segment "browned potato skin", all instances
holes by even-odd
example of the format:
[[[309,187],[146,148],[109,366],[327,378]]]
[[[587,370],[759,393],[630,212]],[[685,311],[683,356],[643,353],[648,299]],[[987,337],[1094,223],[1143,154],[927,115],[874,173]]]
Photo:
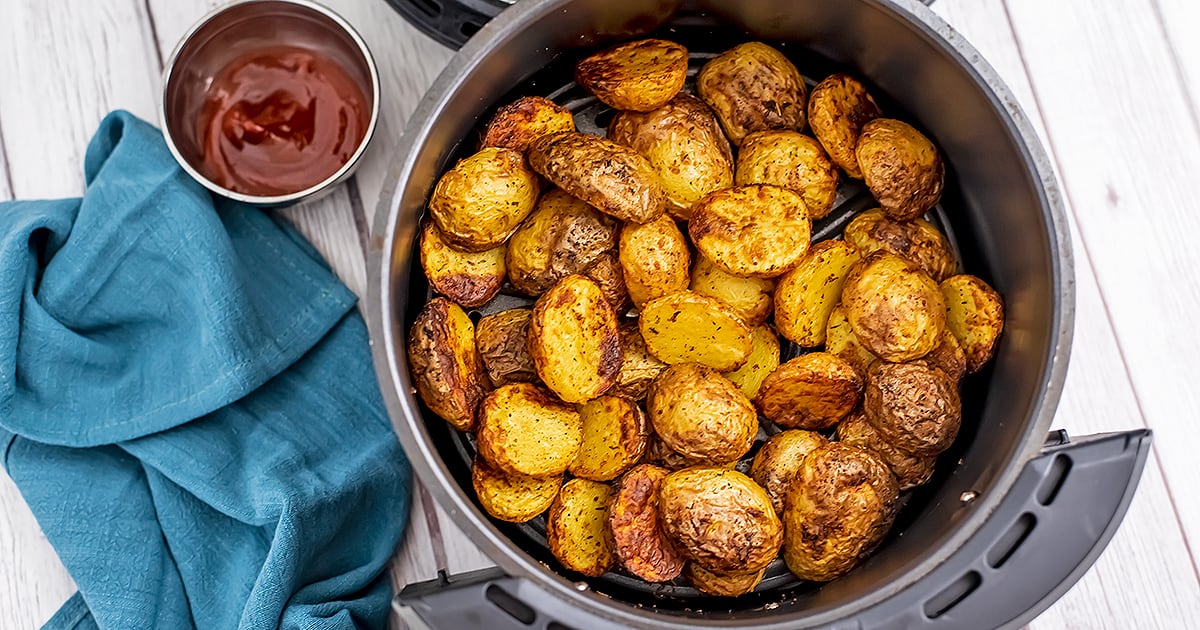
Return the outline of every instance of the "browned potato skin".
[[[581,403],[604,394],[615,384],[622,364],[621,348],[616,315],[597,285],[582,275],[569,275],[556,284],[535,303],[529,329],[529,349],[539,376],[549,389],[566,402]]]
[[[967,371],[967,358],[961,345],[948,326],[947,330],[943,335],[941,344],[920,360],[931,366],[943,370],[956,384],[964,377]]]
[[[651,164],[634,150],[606,139],[576,132],[563,132],[542,136],[533,142],[528,149],[529,163],[534,170],[571,195],[586,202],[602,212],[627,222],[644,223],[655,220],[665,212],[666,199],[661,180]]]
[[[649,418],[656,434],[665,445],[687,457],[715,462],[728,462],[736,460],[750,450],[758,429],[757,417],[753,407],[737,386],[713,370],[698,364],[688,363],[672,366],[662,373],[649,388],[646,406]]]
[[[850,272],[843,289],[842,304],[848,319],[858,339],[866,349],[885,361],[902,362],[923,357],[939,345],[946,327],[946,304],[939,286],[915,264],[888,252],[877,252],[866,258]]]
[[[410,329],[407,347],[407,353],[413,382],[421,398],[432,411],[462,431],[470,431],[474,427],[476,410],[486,393],[486,378],[476,346],[474,325],[461,307],[442,297],[436,297],[425,305]]]
[[[908,124],[893,119],[877,118],[863,126],[856,149],[856,155],[865,183],[888,217],[901,221],[919,218],[934,207],[940,199],[944,184],[944,165],[936,147],[923,135]]]
[[[568,275],[582,272],[603,253],[616,247],[619,228],[613,219],[598,212],[586,203],[559,189],[554,189],[545,193],[539,200],[534,210],[511,237],[508,246],[506,262],[510,280],[516,289],[528,295],[535,296],[542,294],[557,282]]]
[[[817,141],[796,131],[780,130],[756,132],[747,136],[742,142],[737,159],[735,183],[739,186],[753,184],[769,184],[786,188],[801,195],[812,219],[824,218],[831,211],[837,192],[838,170]]]
[[[633,148],[646,158],[659,174],[666,196],[666,211],[680,220],[690,219],[692,205],[708,193],[732,186],[734,178],[733,158],[730,146],[711,110],[701,100],[682,92],[660,108],[644,113],[627,111],[617,114],[608,128],[608,139]]]
[[[674,42],[660,39],[644,39],[619,45],[594,54],[580,61],[576,67],[575,80],[605,104],[619,110],[647,112],[663,106],[683,88],[686,79],[688,56],[686,48]]]
[[[895,478],[876,453],[846,444],[834,442],[814,450],[806,458],[787,495],[783,519],[785,535],[783,557],[790,570],[803,580],[829,581],[846,573],[878,546],[892,524],[897,509],[898,487]]]
[[[724,376],[740,388],[745,396],[750,400],[755,400],[767,376],[778,367],[780,360],[780,344],[778,338],[769,325],[764,324],[755,328],[752,334],[753,338],[753,347],[745,365],[731,372],[725,372]]]
[[[800,130],[805,124],[806,86],[798,70],[787,58],[774,48],[760,42],[749,42],[732,48],[706,63],[697,75],[697,89],[700,96],[716,113],[730,141],[739,146],[748,134],[757,131],[780,129]]]
[[[862,345],[849,322],[844,309],[839,304],[830,314],[826,329],[825,340],[825,351],[835,355],[849,363],[864,382],[869,369],[880,360]]]
[[[976,372],[991,359],[1004,325],[1004,306],[1000,295],[982,280],[974,276],[963,274],[946,279],[940,287],[946,301],[948,327],[959,341],[965,354],[968,374]]]
[[[551,506],[546,525],[547,543],[551,552],[567,569],[592,577],[600,576],[615,566],[618,560],[611,529],[608,523],[608,512],[615,492],[608,484],[582,479],[572,479],[565,483]]]
[[[510,475],[497,470],[481,458],[476,458],[472,470],[472,484],[481,505],[489,515],[503,521],[521,523],[529,521],[548,509],[557,495],[562,484],[562,477],[541,478],[518,475]]]
[[[433,222],[427,220],[423,226],[419,247],[421,265],[434,291],[467,308],[480,306],[493,298],[502,286],[506,275],[505,254],[506,248],[502,245],[493,249],[477,253],[462,252],[454,249],[445,242]]]
[[[489,379],[494,387],[517,382],[536,382],[538,378],[533,359],[528,350],[529,323],[532,315],[532,309],[512,309],[481,318],[476,329],[476,344]]]
[[[766,491],[742,473],[721,468],[689,468],[669,474],[660,488],[660,509],[665,531],[692,561],[715,573],[747,573],[762,570],[778,555],[783,536],[783,530]]]
[[[624,278],[624,273],[616,250],[609,250],[597,257],[582,273],[596,283],[600,288],[606,299],[618,315],[624,314],[631,308],[632,304]]]
[[[906,453],[921,456],[933,456],[947,449],[952,443],[961,425],[961,404],[956,384],[945,372],[919,362],[906,364],[881,364],[870,371],[866,385],[863,408],[867,419],[884,440]]]
[[[650,300],[687,289],[689,281],[690,255],[686,240],[676,224],[669,216],[664,215],[653,221],[642,224],[627,223],[621,228],[619,240],[619,258],[627,291],[634,304],[640,307]]]
[[[755,402],[758,409],[766,417],[782,427],[816,430],[828,429],[852,411],[862,398],[863,382],[852,366],[836,356],[825,352],[814,352],[799,356],[781,365],[765,379]]]
[[[905,453],[885,440],[860,411],[853,414],[839,423],[837,427],[837,441],[870,450],[876,453],[896,477],[901,492],[906,491],[926,483],[932,475],[937,457],[916,456]]]
[[[525,96],[499,109],[485,126],[481,143],[482,147],[502,147],[524,152],[532,141],[545,134],[576,130],[575,123],[570,111],[548,99],[540,96]]]
[[[808,120],[814,135],[820,142],[834,163],[855,179],[862,179],[862,172],[859,166],[855,151],[863,125],[883,115],[878,106],[862,84],[848,75],[838,73],[827,77],[814,87],[808,102]]]
[[[504,473],[546,478],[561,476],[577,456],[582,439],[581,418],[573,407],[562,402],[547,391],[531,383],[517,383],[500,387],[489,394],[480,406],[477,435],[477,445],[479,456]]]
[[[668,364],[695,362],[722,372],[736,370],[745,364],[753,349],[752,329],[743,322],[730,307],[719,300],[690,291],[682,291],[648,301],[642,308],[638,322],[648,353]]]
[[[513,233],[533,208],[538,196],[540,185],[536,174],[530,169],[521,153],[512,149],[488,147],[460,161],[440,178],[431,196],[428,207],[431,216],[446,243],[464,252],[483,252],[502,245]]]
[[[636,321],[624,321],[619,324],[623,361],[618,376],[616,392],[634,400],[644,400],[651,383],[661,373],[669,366],[648,353]]]
[[[699,591],[709,595],[725,597],[735,597],[752,592],[764,578],[765,568],[755,572],[746,573],[720,574],[708,570],[694,562],[688,564],[684,571],[685,576],[690,584]]]
[[[688,225],[689,233],[697,249],[717,266],[736,276],[767,278],[779,276],[796,265],[808,249],[811,237],[811,222],[802,198],[791,190],[769,185],[748,185],[717,191],[705,197],[693,207],[693,215]]]
[[[945,236],[931,223],[920,218],[909,221],[896,221],[887,217],[881,209],[872,209],[861,214],[848,224],[844,232],[844,238],[866,256],[878,251],[889,252],[913,262],[937,282],[955,273],[957,266],[956,258]]]
[[[643,463],[655,465],[673,471],[699,466],[732,469],[736,467],[738,460],[727,462],[713,462],[706,459],[688,457],[670,448],[657,435],[652,435],[643,458]]]
[[[649,439],[649,427],[645,414],[639,406],[630,399],[618,396],[604,396],[589,401],[578,408],[583,423],[582,444],[578,456],[568,469],[573,476],[598,481],[609,481],[619,476],[642,458]]]
[[[747,278],[730,274],[702,256],[698,256],[693,269],[689,288],[694,292],[716,298],[732,308],[746,324],[753,326],[761,325],[771,314],[773,302],[772,298],[776,283],[772,278]]]
[[[670,472],[666,469],[646,463],[630,469],[621,479],[610,507],[609,521],[615,543],[616,554],[628,572],[649,582],[665,582],[675,579],[683,570],[685,558],[675,545],[662,531],[659,507],[659,492],[662,482]]]
[[[825,343],[828,321],[842,294],[850,269],[862,259],[854,247],[842,241],[826,240],[812,246],[798,264],[779,279],[774,296],[775,322],[781,335],[803,347],[815,347]]]
[[[787,430],[773,436],[766,441],[755,456],[749,472],[751,477],[766,490],[777,513],[782,515],[787,491],[809,452],[828,443],[827,439],[818,433],[802,430]]]

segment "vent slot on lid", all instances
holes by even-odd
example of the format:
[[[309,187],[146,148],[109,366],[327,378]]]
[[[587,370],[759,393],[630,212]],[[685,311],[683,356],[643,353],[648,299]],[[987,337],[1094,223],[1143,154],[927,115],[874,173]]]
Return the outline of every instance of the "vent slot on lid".
[[[494,584],[488,586],[485,591],[485,598],[515,619],[526,625],[531,625],[536,619],[536,613],[532,608]]]
[[[1046,475],[1037,491],[1036,496],[1039,503],[1047,506],[1052,503],[1068,476],[1072,466],[1072,461],[1067,455],[1059,454],[1052,461]]]
[[[1000,568],[1024,542],[1032,532],[1037,522],[1033,514],[1026,512],[1021,515],[989,550],[986,555],[986,561],[989,566],[996,569]]]
[[[930,619],[937,619],[962,601],[979,587],[982,582],[980,574],[975,571],[970,571],[956,580],[936,595],[926,601],[923,608],[926,617]]]

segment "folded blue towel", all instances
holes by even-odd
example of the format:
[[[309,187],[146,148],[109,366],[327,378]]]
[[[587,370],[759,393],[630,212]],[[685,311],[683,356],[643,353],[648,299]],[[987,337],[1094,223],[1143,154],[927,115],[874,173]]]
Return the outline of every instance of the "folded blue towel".
[[[404,529],[409,506],[410,471],[386,416],[370,360],[366,332],[351,295],[301,237],[273,216],[243,205],[215,200],[176,165],[157,130],[124,111],[106,117],[88,148],[85,161],[86,191],[83,199],[0,203],[0,458],[80,590],[46,625],[50,628],[322,628],[383,627],[391,592],[384,569]]]

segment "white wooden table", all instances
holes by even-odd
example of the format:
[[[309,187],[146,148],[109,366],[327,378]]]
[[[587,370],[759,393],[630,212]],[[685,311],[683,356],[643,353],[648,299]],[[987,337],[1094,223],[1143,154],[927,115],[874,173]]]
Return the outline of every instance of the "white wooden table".
[[[1193,381],[1200,350],[1200,249],[1190,239],[1200,233],[1200,204],[1189,191],[1200,174],[1200,8],[1190,0],[939,0],[934,8],[976,45],[1011,86],[1053,156],[1068,205],[1075,248],[1078,298],[1074,351],[1056,425],[1078,434],[1147,426],[1157,433],[1138,493],[1118,534],[1092,570],[1062,600],[1030,625],[1035,628],[1185,628],[1200,624],[1200,495],[1191,486],[1200,471],[1200,389]],[[155,121],[161,64],[185,29],[216,0],[0,0],[0,199],[76,196],[82,191],[82,150],[103,115],[117,107]],[[286,211],[357,293],[364,293],[365,275],[362,247],[396,142],[419,97],[450,57],[450,52],[417,32],[380,0],[326,0],[360,30],[378,59],[384,84],[384,118],[370,154],[355,179],[327,199]],[[0,473],[0,629],[37,627],[48,618],[75,589],[10,479]],[[396,586],[435,577],[438,566],[454,572],[491,565],[421,490],[406,540],[392,567]]]

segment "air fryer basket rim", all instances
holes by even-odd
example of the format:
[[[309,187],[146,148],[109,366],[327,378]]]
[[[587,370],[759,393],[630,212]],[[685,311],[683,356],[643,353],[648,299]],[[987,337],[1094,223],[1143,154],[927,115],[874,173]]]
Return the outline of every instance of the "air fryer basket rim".
[[[596,615],[626,624],[657,626],[679,623],[679,617],[664,618],[626,606],[613,606],[612,601],[596,593],[578,589],[575,582],[544,567],[521,552],[477,508],[453,478],[435,450],[412,398],[414,391],[402,357],[405,331],[396,323],[403,320],[396,297],[408,287],[406,277],[395,283],[391,275],[405,270],[410,261],[396,259],[397,243],[411,240],[416,226],[399,224],[405,182],[413,175],[418,150],[428,139],[439,113],[481,62],[500,43],[520,36],[529,22],[554,12],[568,0],[523,0],[490,22],[452,58],[409,119],[376,213],[370,251],[367,314],[376,366],[389,413],[417,474],[441,506],[457,521],[467,536],[505,571],[528,579],[564,601],[579,605]],[[1006,463],[989,494],[979,497],[973,510],[944,544],[894,582],[849,604],[859,609],[871,606],[902,590],[945,559],[976,532],[1010,488],[1025,462],[1039,452],[1061,395],[1070,349],[1074,312],[1073,262],[1065,213],[1049,159],[1012,93],[977,51],[941,19],[917,0],[860,0],[887,12],[952,57],[984,92],[1023,155],[1024,167],[1039,186],[1041,212],[1052,233],[1048,235],[1054,298],[1051,351],[1044,367],[1044,378],[1032,413],[1035,422],[1027,423],[1021,455]],[[833,622],[846,614],[841,607],[805,621],[816,624]],[[781,615],[766,622],[762,627],[790,627],[793,615]],[[687,624],[705,626],[707,620],[688,618]]]

